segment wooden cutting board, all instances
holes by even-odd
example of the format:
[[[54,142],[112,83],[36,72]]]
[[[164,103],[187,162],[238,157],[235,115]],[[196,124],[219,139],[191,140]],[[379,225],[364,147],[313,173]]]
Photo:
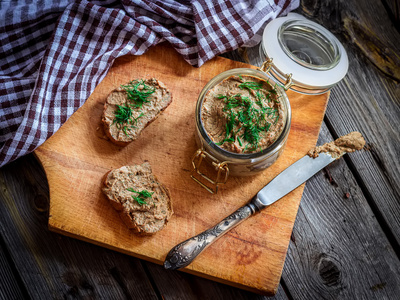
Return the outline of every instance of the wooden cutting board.
[[[255,67],[222,58],[216,58],[197,69],[186,63],[169,45],[158,45],[141,56],[127,56],[117,59],[111,69],[86,102],[54,135],[35,151],[46,173],[50,190],[50,205],[49,226],[50,230],[99,245],[162,265],[168,251],[178,243],[209,228],[247,202],[266,184],[281,171],[306,154],[309,149],[315,146],[328,100],[328,94],[316,96],[307,96],[288,91],[288,95],[292,106],[292,125],[285,151],[275,164],[260,174],[249,177],[231,177],[215,196],[202,188],[190,178],[191,158],[197,148],[195,141],[195,119],[194,114],[197,97],[204,85],[212,78],[225,70],[241,67]],[[262,294],[271,295],[277,291],[292,230],[303,191],[304,184],[276,203],[241,224],[209,247],[190,265],[183,271]],[[130,164],[140,164],[144,161],[149,161],[156,175],[170,190],[173,201],[174,214],[167,226],[154,236],[138,236],[127,229],[101,192],[101,181],[104,174],[111,169]],[[173,102],[158,119],[143,131],[139,139],[125,147],[115,146],[105,138],[100,122],[104,102],[108,93],[120,85],[133,79],[156,77],[168,86],[173,95]]]

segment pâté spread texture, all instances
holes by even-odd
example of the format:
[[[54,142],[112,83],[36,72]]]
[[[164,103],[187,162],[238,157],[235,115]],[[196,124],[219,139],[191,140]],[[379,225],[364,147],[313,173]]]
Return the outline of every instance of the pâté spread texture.
[[[227,151],[240,154],[259,152],[265,149],[276,141],[282,132],[285,124],[284,113],[284,108],[280,101],[275,88],[267,81],[254,76],[244,75],[234,75],[225,79],[208,91],[205,97],[201,111],[201,117],[204,129],[212,141],[217,145]]]
[[[363,149],[366,143],[365,140],[360,132],[355,131],[340,137],[334,141],[325,144],[321,146],[318,146],[312,149],[308,153],[308,155],[313,158],[318,157],[320,153],[329,153],[333,157],[339,157],[346,153],[351,153]]]
[[[111,141],[120,146],[124,146],[137,139],[145,127],[146,127],[152,122],[168,107],[172,100],[172,95],[164,84],[155,78],[148,79],[137,79],[119,87],[110,93],[105,101],[103,113],[102,117],[102,121],[106,134]]]

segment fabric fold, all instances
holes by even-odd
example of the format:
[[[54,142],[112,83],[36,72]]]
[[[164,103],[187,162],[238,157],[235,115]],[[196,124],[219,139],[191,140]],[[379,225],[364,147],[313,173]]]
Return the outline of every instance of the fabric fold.
[[[200,67],[207,61],[220,54],[245,46],[253,46],[260,42],[262,29],[267,22],[298,7],[300,1],[252,1],[248,0],[214,1],[207,0],[189,1],[128,0],[116,1],[55,1],[51,2],[42,0],[32,4],[26,4],[22,1],[4,2],[0,3],[0,167],[20,157],[33,151],[55,133],[86,100],[105,76],[116,58],[125,55],[142,55],[151,47],[163,42],[168,42],[187,62],[195,67]]]

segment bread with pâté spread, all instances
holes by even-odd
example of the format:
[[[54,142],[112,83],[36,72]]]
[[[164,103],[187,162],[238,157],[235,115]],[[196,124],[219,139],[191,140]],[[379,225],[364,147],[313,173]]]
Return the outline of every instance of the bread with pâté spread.
[[[168,190],[153,174],[150,163],[146,162],[140,165],[123,166],[123,167],[109,171],[104,178],[102,191],[111,204],[118,213],[127,227],[135,232],[146,235],[150,235],[155,233],[162,229],[168,222],[173,213],[171,197]]]
[[[164,84],[155,78],[149,79],[137,79],[119,87],[111,92],[108,96],[105,102],[102,117],[102,121],[106,136],[114,143],[120,146],[124,146],[137,139],[143,130],[161,114],[169,105],[172,101],[172,96],[170,92]]]

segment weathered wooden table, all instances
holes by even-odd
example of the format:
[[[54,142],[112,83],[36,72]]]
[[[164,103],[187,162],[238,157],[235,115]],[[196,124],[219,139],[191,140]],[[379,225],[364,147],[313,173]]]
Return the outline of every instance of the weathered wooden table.
[[[318,144],[324,143],[354,130],[360,131],[367,140],[367,150],[347,156],[317,174],[307,182],[293,232],[278,292],[275,299],[398,299],[400,292],[400,134],[399,130],[400,120],[400,47],[398,43],[400,36],[399,6],[396,1],[342,1],[303,1],[297,12],[323,25],[335,34],[344,45],[349,55],[350,65],[348,75],[332,90]],[[244,299],[263,298],[261,296],[177,271],[166,271],[160,266],[51,232],[47,229],[49,193],[46,177],[40,165],[33,155],[28,155],[0,169],[0,214],[1,218],[0,261],[0,299],[7,299],[180,299]],[[256,48],[224,55],[227,57],[257,65],[259,62]]]

